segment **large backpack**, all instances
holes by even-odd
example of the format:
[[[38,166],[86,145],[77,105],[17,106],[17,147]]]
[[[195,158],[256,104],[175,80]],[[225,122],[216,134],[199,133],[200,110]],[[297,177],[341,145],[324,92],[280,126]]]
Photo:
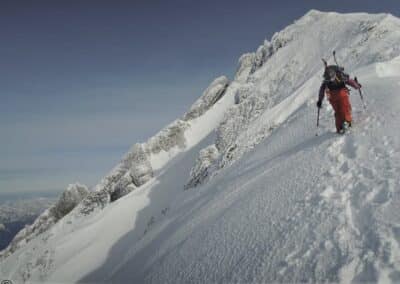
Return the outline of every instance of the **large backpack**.
[[[340,89],[345,87],[345,83],[349,80],[349,75],[344,72],[344,68],[340,67],[336,65],[328,65],[330,66],[326,66],[325,71],[323,75],[324,79],[324,81],[327,85],[327,87],[331,90],[335,90]]]

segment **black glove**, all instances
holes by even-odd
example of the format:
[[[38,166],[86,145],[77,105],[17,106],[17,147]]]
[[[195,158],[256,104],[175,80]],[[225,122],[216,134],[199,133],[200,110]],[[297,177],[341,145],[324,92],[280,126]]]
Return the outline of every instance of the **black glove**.
[[[317,107],[320,108],[322,107],[322,101],[318,100],[316,104]]]

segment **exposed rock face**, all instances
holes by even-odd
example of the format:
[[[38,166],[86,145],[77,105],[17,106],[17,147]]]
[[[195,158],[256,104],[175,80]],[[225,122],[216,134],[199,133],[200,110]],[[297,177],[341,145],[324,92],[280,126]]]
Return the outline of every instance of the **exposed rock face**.
[[[183,120],[187,121],[198,117],[205,113],[211,107],[223,96],[229,84],[229,80],[226,76],[222,76],[215,79],[203,93],[201,97],[193,104],[188,112],[184,116]]]
[[[114,192],[110,195],[110,202],[113,202],[130,193],[131,192],[137,188],[132,184],[128,184],[130,185],[122,186],[123,185],[119,186],[116,187]]]
[[[284,47],[289,43],[294,40],[295,36],[292,33],[284,31],[274,34],[271,41],[265,40],[263,45],[259,46],[256,52],[248,53],[242,55],[239,59],[238,68],[236,72],[234,81],[243,83],[248,81],[249,77],[257,70],[261,68],[264,64],[270,58],[280,49]]]
[[[252,73],[254,63],[255,59],[255,54],[253,53],[246,53],[241,56],[239,60],[239,66],[236,73],[235,77],[235,81],[245,82],[250,74]]]
[[[153,170],[147,155],[144,149],[142,144],[136,144],[133,148],[133,156],[128,174],[124,176],[123,180],[121,181],[120,185],[129,185],[129,178],[133,183],[137,187],[141,186],[153,177]]]
[[[218,158],[219,156],[218,150],[215,145],[211,145],[206,148],[200,151],[199,155],[193,168],[191,169],[189,181],[185,184],[185,189],[191,188],[203,183],[209,176],[213,172],[210,168]]]
[[[273,54],[276,50],[284,45],[283,42],[278,44],[272,45],[269,41],[265,41],[264,45],[259,46],[256,52],[243,54],[239,59],[238,68],[235,75],[235,81],[243,83],[247,81],[250,75],[252,74],[266,62]]]
[[[58,201],[54,206],[50,208],[51,214],[55,216],[57,220],[66,215],[80,202],[90,193],[87,187],[83,185],[79,184],[70,184],[67,188],[63,193]]]
[[[105,207],[106,205],[110,203],[111,199],[110,195],[108,192],[104,191],[94,191],[96,192],[91,192],[79,205],[78,209],[81,214],[85,215],[89,214],[97,209],[101,209]]]
[[[131,175],[129,171],[116,183],[116,184],[111,194],[110,195],[110,201],[112,202],[126,195],[132,191],[136,189],[136,187],[133,183],[133,180]]]
[[[178,119],[162,130],[157,134],[148,140],[144,147],[147,154],[156,154],[162,151],[168,151],[175,147],[184,148],[186,144],[186,140],[184,136],[185,131],[190,127],[189,123],[185,121]]]

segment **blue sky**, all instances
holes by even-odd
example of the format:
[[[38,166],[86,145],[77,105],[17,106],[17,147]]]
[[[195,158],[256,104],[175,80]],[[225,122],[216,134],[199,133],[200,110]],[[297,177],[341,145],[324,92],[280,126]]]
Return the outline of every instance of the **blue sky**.
[[[322,1],[318,0],[296,1],[227,1],[176,1],[106,1],[96,0],[20,1],[2,0],[0,7],[0,193],[19,193],[23,194],[61,191],[71,182],[79,181],[92,186],[114,166],[133,143],[142,142],[183,113],[216,76],[224,74],[232,79],[240,54],[254,50],[264,41],[312,8],[328,11],[353,12],[388,12],[400,16],[400,5],[395,1]]]

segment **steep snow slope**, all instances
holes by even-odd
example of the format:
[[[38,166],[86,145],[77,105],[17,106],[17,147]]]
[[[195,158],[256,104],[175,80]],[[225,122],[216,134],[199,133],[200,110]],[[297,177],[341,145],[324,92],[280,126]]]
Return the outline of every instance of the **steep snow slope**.
[[[172,204],[167,217],[130,249],[123,260],[115,263],[107,262],[83,280],[107,279],[118,282],[133,278],[138,281],[171,283],[202,282],[241,282],[248,283],[316,281],[399,281],[400,264],[399,235],[400,221],[398,214],[400,203],[400,182],[398,175],[400,168],[400,137],[393,129],[399,128],[399,122],[394,117],[400,109],[398,93],[400,74],[400,65],[390,62],[378,65],[382,70],[389,70],[396,66],[396,76],[391,78],[378,78],[376,71],[377,65],[372,65],[357,72],[363,79],[369,105],[367,113],[362,111],[358,94],[354,93],[351,98],[354,108],[355,129],[346,136],[337,136],[334,132],[331,114],[324,113],[319,137],[315,137],[315,111],[304,105],[283,125],[272,132],[269,138],[263,141],[230,167],[223,170],[205,186],[197,188],[195,193],[187,193]],[[109,256],[118,256],[118,242],[111,250]],[[316,89],[310,87],[303,91],[309,93]]]
[[[400,20],[389,15],[343,14],[311,12],[266,42],[254,53],[242,56],[235,80],[227,86],[218,79],[215,83],[227,90],[215,92],[216,101],[205,99],[206,111],[197,111],[184,132],[184,145],[148,157],[153,171],[152,177],[129,194],[83,217],[78,207],[53,226],[0,262],[0,279],[60,282],[83,281],[146,282],[179,283],[193,281],[209,282],[388,281],[400,281],[400,222],[397,214],[400,203],[400,135],[393,129],[398,129],[400,62]],[[315,100],[322,72],[320,57],[328,57],[335,47],[339,59],[362,82],[368,106],[363,112],[358,94],[354,91],[351,96],[354,114],[354,127],[350,133],[340,137],[334,133],[333,112],[326,102],[322,114],[319,136],[315,136],[316,109]],[[118,167],[101,185],[99,190],[124,175],[127,167]]]

